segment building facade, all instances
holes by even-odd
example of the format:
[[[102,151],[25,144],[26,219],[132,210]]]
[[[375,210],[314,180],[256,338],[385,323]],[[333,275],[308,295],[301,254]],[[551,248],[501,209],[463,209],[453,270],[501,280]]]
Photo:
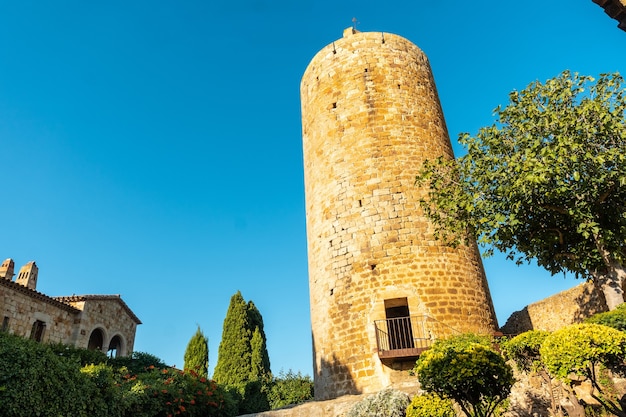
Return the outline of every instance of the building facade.
[[[348,394],[375,392],[387,387],[415,384],[405,371],[413,366],[418,355],[437,338],[458,332],[494,333],[497,329],[497,322],[477,246],[450,248],[433,237],[433,226],[420,210],[419,202],[428,191],[415,186],[415,177],[424,161],[442,156],[452,158],[453,152],[428,59],[418,47],[402,37],[386,33],[361,33],[351,28],[344,31],[344,37],[321,49],[308,65],[301,82],[301,94],[310,297],[314,361],[315,397],[321,400]]]
[[[21,268],[14,282],[14,260],[6,259],[0,266],[0,316],[2,320],[1,330],[42,342],[59,343],[101,351],[111,356],[125,356],[132,353],[135,339],[136,329],[141,322],[119,295],[91,295],[56,297],[51,297],[37,291],[36,286],[38,275],[38,268],[35,262],[29,262]]]

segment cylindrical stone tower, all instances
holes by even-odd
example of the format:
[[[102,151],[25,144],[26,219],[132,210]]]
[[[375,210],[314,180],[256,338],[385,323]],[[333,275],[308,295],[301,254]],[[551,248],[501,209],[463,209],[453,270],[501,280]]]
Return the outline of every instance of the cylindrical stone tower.
[[[475,246],[451,248],[433,238],[433,227],[419,209],[419,201],[427,191],[415,186],[415,177],[424,160],[441,156],[454,157],[428,60],[420,49],[402,37],[386,33],[363,33],[347,28],[343,37],[322,49],[311,61],[302,79],[301,88],[310,297],[314,359],[315,396],[319,400],[350,394],[378,391],[386,387],[415,383],[415,377],[408,377],[405,371],[413,366],[418,353],[436,338],[459,332],[493,333],[498,326],[479,254]]]

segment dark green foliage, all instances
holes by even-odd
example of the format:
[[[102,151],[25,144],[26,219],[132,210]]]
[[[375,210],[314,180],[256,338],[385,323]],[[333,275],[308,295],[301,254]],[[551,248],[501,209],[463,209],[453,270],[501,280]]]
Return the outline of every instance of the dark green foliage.
[[[347,412],[346,417],[405,417],[406,409],[410,402],[409,396],[402,392],[391,389],[386,389],[374,395],[367,397],[363,400],[357,403]]]
[[[75,361],[82,366],[93,364],[101,364],[107,362],[108,359],[105,353],[101,352],[101,351],[84,349],[58,343],[59,344],[51,344],[50,349],[59,356]]]
[[[240,413],[250,413],[264,411],[270,408],[267,396],[271,375],[269,357],[266,346],[266,340],[263,328],[263,321],[260,313],[252,301],[246,303],[239,291],[231,297],[231,298],[223,326],[222,338],[219,346],[217,363],[213,377],[220,384],[231,387],[231,392],[236,393],[240,399]]]
[[[456,415],[452,403],[449,399],[442,399],[437,394],[428,393],[423,395],[415,396],[409,405],[406,410],[406,417],[455,417]]]
[[[423,353],[417,362],[415,369],[423,389],[436,394],[443,398],[449,398],[455,401],[469,417],[484,417],[493,416],[499,407],[507,398],[514,381],[511,367],[507,364],[502,356],[491,347],[489,342],[483,338],[467,335],[436,341],[432,348]]]
[[[208,349],[208,339],[202,332],[198,325],[197,332],[193,335],[188,344],[184,356],[184,370],[193,370],[201,377],[208,378],[208,364],[209,366],[208,357],[209,354]]]
[[[81,367],[81,358],[90,358],[89,353],[73,348],[65,348],[37,343],[31,340],[0,332],[0,415],[4,417],[57,417],[61,416],[84,417],[163,417],[175,415],[205,417],[230,417],[238,414],[238,405],[225,390],[212,381],[198,375],[193,371],[186,372],[166,367],[160,359],[147,353],[138,353],[129,358],[118,358],[107,363],[91,364]],[[136,374],[129,369],[140,369]]]
[[[286,373],[281,372],[278,376],[273,379],[268,395],[269,404],[271,409],[275,409],[294,404],[298,404],[313,399],[314,392],[313,389],[314,385],[312,379],[307,375],[303,376],[299,371],[297,374],[290,370]]]
[[[596,314],[588,318],[585,322],[590,323],[601,324],[622,331],[626,331],[626,304],[620,304],[615,310]]]
[[[80,367],[75,360],[66,360],[53,352],[49,345],[41,344],[0,331],[0,415],[7,417],[30,417],[35,415],[40,417],[77,416],[105,416],[90,407],[89,394],[97,389],[86,375],[81,374]]]
[[[250,343],[251,335],[247,305],[240,292],[232,296],[230,302],[223,325],[222,339],[221,339],[218,351],[218,358],[213,377],[219,383],[225,385],[233,385],[248,381],[251,373],[251,350]]]
[[[113,358],[109,359],[108,362],[114,369],[125,367],[130,374],[137,374],[149,369],[157,368],[158,369],[163,369],[170,368],[161,359],[154,355],[144,352],[133,352],[130,356]]]

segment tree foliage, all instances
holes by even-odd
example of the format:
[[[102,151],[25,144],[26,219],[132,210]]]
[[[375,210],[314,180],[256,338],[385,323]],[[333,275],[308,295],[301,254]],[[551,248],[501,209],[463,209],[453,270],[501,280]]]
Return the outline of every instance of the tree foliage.
[[[231,297],[231,300],[224,320],[222,336],[218,351],[218,358],[213,377],[218,383],[232,387],[231,392],[240,398],[240,410],[241,414],[263,411],[269,408],[267,397],[268,386],[271,380],[271,374],[269,357],[266,346],[266,341],[261,314],[252,301],[247,303],[239,291]]]
[[[624,265],[626,258],[626,102],[620,74],[602,74],[594,84],[594,78],[566,72],[544,83],[533,82],[525,90],[509,93],[509,105],[495,109],[497,120],[493,125],[481,128],[474,137],[466,133],[460,135],[459,141],[467,150],[467,154],[454,160],[442,158],[426,163],[416,181],[430,186],[428,198],[421,202],[425,212],[437,225],[437,234],[455,244],[474,238],[487,248],[486,255],[497,249],[519,263],[534,260],[553,274],[568,271],[579,277],[592,278],[602,288],[611,309],[623,301],[621,286],[626,276]]]
[[[626,331],[626,303],[619,305],[616,309],[606,312],[598,313],[592,316],[585,320],[586,323],[590,323],[601,324],[610,327],[614,328],[621,331]]]
[[[501,348],[506,358],[513,360],[521,371],[528,372],[537,372],[543,367],[543,363],[541,359],[540,350],[542,344],[550,333],[546,331],[535,330],[531,330],[518,335],[513,338],[502,343]]]
[[[307,374],[303,376],[300,372],[296,373],[290,370],[286,373],[280,372],[278,376],[273,379],[268,396],[271,409],[277,409],[288,405],[297,404],[313,399],[314,391],[314,387],[313,382]]]
[[[461,408],[465,414],[471,417],[486,417],[494,415],[499,405],[507,399],[514,381],[512,368],[505,362],[503,357],[490,346],[484,339],[466,335],[443,340],[436,341],[432,348],[423,353],[417,361],[415,369],[423,389],[436,394],[443,398],[453,399]]]
[[[193,370],[201,377],[208,378],[209,353],[208,350],[208,339],[202,332],[199,326],[198,326],[197,330],[188,343],[184,356],[184,370]]]
[[[603,395],[607,388],[602,380],[609,380],[601,375],[602,369],[608,369],[622,375],[625,369],[626,347],[626,333],[600,324],[585,323],[567,326],[553,333],[545,339],[540,349],[540,353],[543,361],[550,374],[566,383],[572,383],[574,377],[585,378],[591,382],[592,390],[589,394],[611,413],[621,416],[626,416],[625,412],[619,402]]]

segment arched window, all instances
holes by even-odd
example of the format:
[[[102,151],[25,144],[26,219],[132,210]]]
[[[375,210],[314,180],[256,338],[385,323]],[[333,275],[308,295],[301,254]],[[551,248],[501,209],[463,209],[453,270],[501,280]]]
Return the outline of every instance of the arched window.
[[[111,340],[108,347],[107,356],[110,358],[114,358],[122,354],[122,341],[119,335],[115,335]]]
[[[93,330],[90,336],[87,348],[90,350],[98,350],[102,351],[104,337],[103,333],[101,329],[97,329]]]

